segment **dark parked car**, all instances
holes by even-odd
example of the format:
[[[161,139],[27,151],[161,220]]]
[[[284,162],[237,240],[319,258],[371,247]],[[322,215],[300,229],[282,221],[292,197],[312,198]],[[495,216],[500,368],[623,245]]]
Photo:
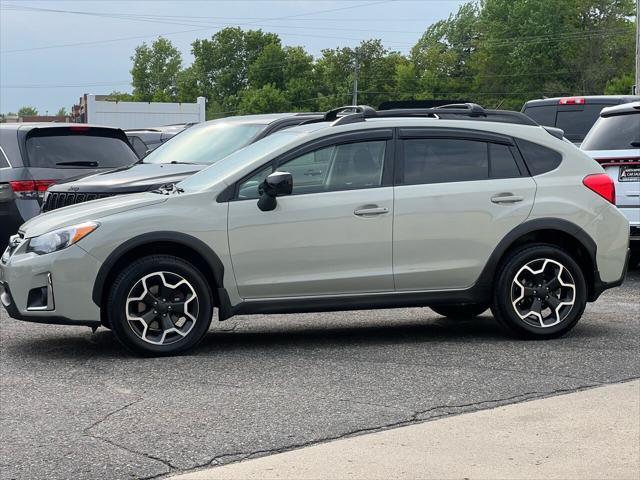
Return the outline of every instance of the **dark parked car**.
[[[606,107],[640,100],[640,96],[622,95],[603,95],[599,96],[581,96],[549,98],[527,101],[521,111],[543,126],[555,127],[563,130],[567,139],[576,144],[580,144],[599,117],[601,110]]]
[[[191,127],[169,142],[165,143],[134,165],[86,177],[78,180],[58,183],[50,188],[45,195],[43,210],[50,211],[65,206],[115,195],[154,190],[164,185],[176,183],[240,149],[273,133],[308,121],[322,118],[322,114],[298,113],[283,113],[232,117],[204,122]]]
[[[128,142],[125,133],[120,129],[79,124],[18,123],[0,125],[0,252],[6,246],[9,236],[16,233],[20,225],[40,212],[43,197],[46,189],[55,182],[65,179],[76,178],[99,171],[125,166],[137,162],[138,158]]]
[[[139,158],[144,158],[150,152],[154,150],[162,144],[188,128],[194,125],[194,123],[189,123],[185,124],[180,124],[141,129],[133,129],[125,130],[126,135]]]

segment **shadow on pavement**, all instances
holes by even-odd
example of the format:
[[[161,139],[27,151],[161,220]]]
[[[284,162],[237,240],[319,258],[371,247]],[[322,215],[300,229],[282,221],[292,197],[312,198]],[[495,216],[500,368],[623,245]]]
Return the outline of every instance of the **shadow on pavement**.
[[[299,318],[291,328],[286,327],[286,316],[280,315],[276,324],[270,326],[268,317],[260,318],[258,326],[252,326],[252,317],[240,317],[234,322],[241,330],[211,330],[194,350],[187,353],[185,357],[200,356],[205,357],[225,353],[239,353],[260,350],[267,352],[274,349],[291,347],[304,350],[358,348],[370,346],[382,346],[440,342],[459,343],[503,343],[524,342],[509,337],[495,322],[491,316],[486,316],[456,321],[441,317],[434,319],[393,320],[394,324],[376,325],[341,325],[319,326],[311,319],[301,326]],[[102,328],[94,334],[72,327],[63,333],[53,331],[58,327],[50,326],[51,336],[26,337],[13,341],[10,349],[20,350],[23,355],[32,355],[42,358],[71,358],[81,361],[88,358],[138,358],[121,346],[110,331]],[[584,323],[564,337],[594,338],[606,335],[608,331],[604,326]],[[219,324],[214,328],[224,328],[224,324]],[[338,320],[348,322],[348,318]]]

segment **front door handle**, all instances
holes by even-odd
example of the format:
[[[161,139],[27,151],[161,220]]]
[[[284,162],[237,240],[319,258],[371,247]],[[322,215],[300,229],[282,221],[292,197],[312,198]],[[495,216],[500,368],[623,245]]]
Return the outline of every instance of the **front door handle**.
[[[379,215],[388,213],[389,209],[385,207],[380,207],[376,205],[367,205],[355,210],[354,213],[357,216],[362,216],[362,217]]]
[[[509,192],[500,193],[495,195],[491,197],[491,202],[498,204],[508,204],[520,202],[524,200],[524,197],[515,195]]]

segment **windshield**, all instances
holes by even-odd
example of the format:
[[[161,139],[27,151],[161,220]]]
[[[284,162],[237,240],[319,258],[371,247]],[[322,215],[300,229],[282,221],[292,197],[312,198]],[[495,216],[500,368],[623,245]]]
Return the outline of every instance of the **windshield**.
[[[256,169],[261,162],[273,157],[276,152],[284,148],[301,135],[301,132],[281,131],[252,144],[228,156],[222,160],[201,171],[179,183],[178,187],[188,191],[201,191],[219,182],[219,181],[248,166],[255,164]]]
[[[600,118],[586,137],[581,147],[584,150],[623,150],[627,149],[640,148],[640,112],[621,115],[617,115]]]
[[[192,127],[163,144],[144,158],[143,163],[163,164],[172,163],[205,164],[212,164],[249,144],[252,140],[265,126],[264,124],[250,124],[235,122],[220,122],[204,124]]]

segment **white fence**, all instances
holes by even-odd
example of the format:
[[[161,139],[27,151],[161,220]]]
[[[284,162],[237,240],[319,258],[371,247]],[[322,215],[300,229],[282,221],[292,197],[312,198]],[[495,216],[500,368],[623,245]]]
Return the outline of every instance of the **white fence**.
[[[197,122],[205,122],[205,113],[206,101],[204,97],[198,97],[196,103],[173,103],[151,102],[128,102],[100,101],[96,100],[95,95],[89,94],[87,98],[87,123],[98,125],[117,127],[124,129],[147,128],[173,124]]]

